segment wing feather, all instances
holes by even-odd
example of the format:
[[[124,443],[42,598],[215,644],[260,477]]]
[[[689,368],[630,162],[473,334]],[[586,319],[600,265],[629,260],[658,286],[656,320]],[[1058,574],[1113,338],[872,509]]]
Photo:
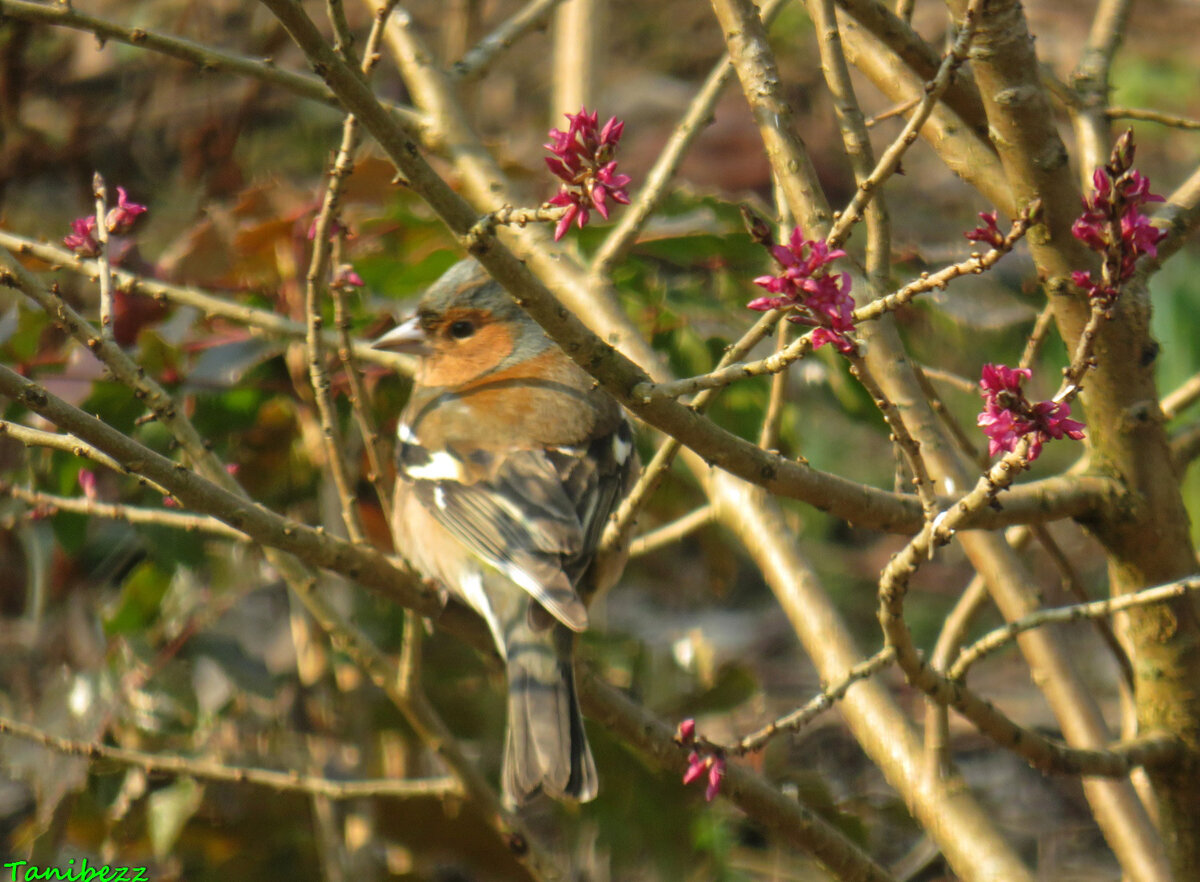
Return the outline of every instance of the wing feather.
[[[576,587],[590,563],[605,524],[636,470],[636,458],[631,455],[631,430],[623,419],[614,431],[578,446],[515,450],[466,458],[444,450],[432,455],[406,437],[398,449],[398,472],[402,480],[409,482],[418,501],[440,523],[482,560],[522,587],[562,623],[579,632],[587,628],[587,612]]]

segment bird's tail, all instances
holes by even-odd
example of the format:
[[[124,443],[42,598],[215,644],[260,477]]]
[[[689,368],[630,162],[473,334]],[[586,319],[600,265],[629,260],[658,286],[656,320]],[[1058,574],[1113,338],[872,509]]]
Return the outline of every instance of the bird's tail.
[[[571,798],[585,803],[595,797],[598,787],[597,772],[587,740],[576,692],[572,661],[574,633],[560,625],[537,628],[526,614],[508,631],[506,643],[508,688],[508,727],[503,770],[503,784],[506,800],[515,805],[523,803],[540,789],[553,798]]]

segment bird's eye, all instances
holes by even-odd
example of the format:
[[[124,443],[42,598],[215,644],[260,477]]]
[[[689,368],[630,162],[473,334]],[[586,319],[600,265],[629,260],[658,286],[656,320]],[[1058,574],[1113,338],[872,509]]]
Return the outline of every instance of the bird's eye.
[[[449,332],[452,337],[456,339],[464,339],[473,335],[476,329],[474,324],[468,320],[459,320],[452,323],[449,327]]]

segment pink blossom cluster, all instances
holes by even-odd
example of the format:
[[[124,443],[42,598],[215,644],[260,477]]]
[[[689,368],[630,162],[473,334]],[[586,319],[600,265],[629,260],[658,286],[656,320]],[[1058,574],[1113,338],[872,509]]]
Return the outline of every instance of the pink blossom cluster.
[[[1022,438],[1029,437],[1028,461],[1032,462],[1039,457],[1044,441],[1066,437],[1077,440],[1084,438],[1084,424],[1070,418],[1070,406],[1067,402],[1046,401],[1030,404],[1021,387],[1022,381],[1031,378],[1031,371],[1026,368],[1013,369],[1003,365],[984,364],[979,388],[986,405],[977,422],[989,439],[989,457],[1002,451],[1013,452]]]
[[[981,212],[977,215],[983,222],[983,224],[964,234],[966,239],[985,243],[994,248],[1001,248],[1004,244],[1004,234],[998,229],[998,213],[994,210],[990,212]]]
[[[63,244],[81,257],[94,257],[100,254],[100,244],[96,237],[97,224],[96,215],[78,218],[71,222],[72,233],[62,239]],[[138,218],[148,210],[146,206],[130,201],[124,188],[117,186],[118,204],[109,210],[105,218],[105,227],[110,234],[124,234],[131,230]]]
[[[851,283],[848,273],[830,273],[828,267],[835,260],[846,255],[842,249],[830,249],[824,240],[806,240],[801,227],[795,227],[787,245],[774,245],[769,250],[781,269],[777,274],[757,277],[753,282],[777,296],[756,298],[747,304],[748,308],[759,311],[797,307],[803,307],[807,313],[788,316],[789,321],[817,327],[812,336],[814,349],[831,342],[843,353],[853,351],[853,345],[845,335],[854,330],[853,313],[855,302],[849,292]]]
[[[1083,199],[1084,212],[1071,227],[1073,235],[1091,249],[1106,256],[1106,271],[1103,279],[1094,281],[1090,272],[1076,271],[1071,274],[1075,284],[1087,291],[1090,298],[1110,304],[1119,295],[1119,284],[1131,278],[1137,260],[1143,255],[1156,256],[1158,243],[1166,236],[1166,232],[1153,226],[1141,209],[1145,204],[1165,201],[1163,197],[1149,192],[1149,179],[1131,167],[1135,150],[1130,129],[1119,140],[1107,165],[1096,169],[1093,175],[1093,193]]]
[[[726,768],[726,762],[723,757],[710,753],[703,753],[697,748],[695,719],[689,718],[680,723],[676,733],[676,741],[682,744],[693,748],[688,754],[688,765],[681,782],[686,786],[704,777],[708,778],[705,794],[707,801],[711,802],[719,792]]]
[[[632,178],[616,171],[615,152],[625,124],[613,116],[602,128],[598,123],[598,111],[589,112],[583,106],[578,114],[564,114],[570,123],[567,130],[552,129],[549,133],[550,143],[543,145],[554,155],[544,160],[552,173],[563,181],[559,192],[547,203],[554,206],[566,206],[566,211],[557,223],[554,237],[556,241],[562,238],[573,220],[580,229],[588,222],[590,210],[595,209],[606,221],[609,216],[609,198],[618,203],[629,204],[629,196],[626,188]]]

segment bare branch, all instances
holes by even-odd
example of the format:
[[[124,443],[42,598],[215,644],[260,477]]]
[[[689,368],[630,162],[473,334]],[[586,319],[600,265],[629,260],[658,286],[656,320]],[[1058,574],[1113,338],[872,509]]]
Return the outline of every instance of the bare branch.
[[[305,774],[231,765],[164,753],[153,753],[60,737],[16,720],[0,717],[0,733],[30,741],[62,754],[106,761],[142,769],[146,772],[198,778],[205,780],[254,785],[280,792],[300,792],[340,800],[359,798],[407,798],[416,796],[449,795],[461,792],[453,778],[445,777],[400,780],[388,779],[338,781]]]
[[[676,520],[635,538],[629,548],[630,557],[634,557],[650,553],[675,542],[695,531],[713,522],[716,513],[711,505],[705,505]]]
[[[1028,616],[995,629],[961,651],[946,675],[953,680],[964,680],[969,668],[987,656],[1003,648],[1024,632],[1047,625],[1068,623],[1091,618],[1104,618],[1121,611],[1145,605],[1161,603],[1184,596],[1200,588],[1200,579],[1186,579],[1177,582],[1111,598],[1057,608],[1040,610]]]
[[[153,509],[128,505],[106,503],[84,498],[67,497],[25,489],[6,482],[0,482],[0,492],[48,513],[59,511],[72,512],[89,516],[125,521],[131,524],[149,524],[190,532],[201,532],[222,538],[243,542],[250,542],[250,537],[213,517],[201,516],[161,509]]]
[[[244,325],[256,332],[287,339],[303,339],[306,333],[305,324],[270,311],[234,303],[212,293],[193,287],[176,285],[140,276],[116,267],[112,272],[119,288],[162,301],[194,307],[210,318],[220,318]],[[34,240],[0,229],[0,245],[18,255],[34,257],[55,267],[60,267],[95,281],[99,280],[99,263],[94,260],[82,258],[63,248]],[[406,374],[412,373],[412,358],[371,348],[368,343],[356,342],[353,346],[355,356],[361,360],[382,365]],[[326,345],[337,346],[337,339],[330,331],[323,334]]]
[[[114,41],[155,52],[195,65],[203,72],[224,72],[236,74],[277,86],[301,97],[336,107],[338,103],[333,94],[314,76],[278,69],[271,60],[259,60],[224,52],[187,39],[166,35],[139,27],[129,28],[109,20],[80,13],[65,3],[46,4],[27,0],[0,0],[0,17],[61,27],[92,33],[104,41]],[[416,132],[423,126],[423,119],[410,108],[398,105],[387,105],[398,123]]]
[[[501,53],[509,49],[522,37],[530,32],[544,28],[556,8],[564,0],[531,0],[481,40],[459,60],[450,67],[449,75],[452,79],[465,83],[473,81],[481,77]]]

